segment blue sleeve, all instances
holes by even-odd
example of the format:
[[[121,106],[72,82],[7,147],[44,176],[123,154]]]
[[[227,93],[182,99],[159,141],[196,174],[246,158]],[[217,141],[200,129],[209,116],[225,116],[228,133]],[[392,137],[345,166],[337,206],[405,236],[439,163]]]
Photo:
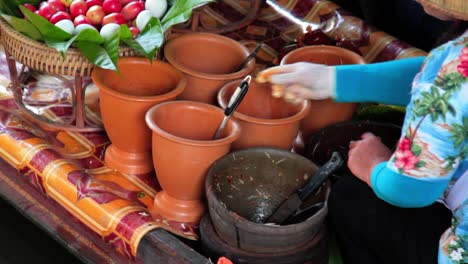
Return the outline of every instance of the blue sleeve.
[[[418,178],[410,177],[394,172],[387,168],[387,162],[383,162],[376,166],[373,170],[370,178],[371,186],[375,194],[381,199],[395,206],[408,208],[417,207],[422,207],[427,206],[435,202],[443,194],[449,183],[451,177],[439,178]]]
[[[336,102],[370,102],[406,106],[410,99],[410,92],[413,79],[420,70],[425,57],[416,57],[407,59],[395,60],[386,62],[370,64],[361,64],[336,66],[336,75],[335,98]]]

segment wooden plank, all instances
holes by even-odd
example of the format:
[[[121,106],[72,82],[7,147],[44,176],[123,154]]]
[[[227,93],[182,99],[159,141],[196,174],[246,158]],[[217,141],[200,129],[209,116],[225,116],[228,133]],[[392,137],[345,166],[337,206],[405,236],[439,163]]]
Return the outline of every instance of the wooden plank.
[[[137,252],[137,258],[144,263],[153,263],[176,264],[203,264],[212,263],[209,259],[203,256],[192,248],[187,245],[173,235],[162,229],[158,228],[145,235],[140,242]]]

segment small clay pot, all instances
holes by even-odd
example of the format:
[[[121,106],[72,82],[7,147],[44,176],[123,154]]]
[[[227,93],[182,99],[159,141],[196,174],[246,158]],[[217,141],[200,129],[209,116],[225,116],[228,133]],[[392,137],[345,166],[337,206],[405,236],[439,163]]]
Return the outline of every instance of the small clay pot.
[[[186,100],[203,102],[216,105],[216,96],[220,88],[225,84],[231,81],[244,77],[253,71],[255,67],[255,59],[251,60],[246,66],[240,70],[235,70],[249,54],[249,50],[244,46],[238,42],[230,38],[219,35],[207,33],[190,33],[179,36],[168,41],[164,49],[164,56],[171,64],[185,74],[188,82],[185,90],[179,99]]]
[[[92,79],[99,89],[101,114],[104,126],[112,144],[107,149],[105,155],[105,161],[108,167],[116,169],[122,173],[135,174],[143,174],[153,171],[153,165],[151,157],[151,131],[145,123],[145,114],[149,108],[161,102],[173,100],[184,91],[186,83],[184,76],[171,65],[160,61],[149,62],[147,58],[137,57],[125,57],[119,59],[118,66],[120,73],[100,68],[95,68],[92,73]]]
[[[350,120],[354,113],[357,107],[358,103],[337,103],[330,99],[324,100],[310,100],[311,108],[309,115],[301,121],[301,132],[303,141],[306,142],[311,134],[327,126],[340,122]],[[319,46],[310,46],[299,48],[288,53],[281,61],[281,65],[290,64],[298,62],[307,62],[330,65],[363,64],[365,63],[364,59],[359,55],[349,50],[343,48],[332,46],[321,45]]]
[[[146,115],[146,122],[153,132],[152,137],[153,160],[158,180],[163,190],[156,195],[151,213],[155,215],[160,215],[169,219],[181,222],[199,222],[206,209],[205,205],[202,201],[204,190],[204,182],[206,173],[212,163],[229,152],[231,145],[240,135],[241,130],[238,122],[233,119],[229,120],[220,139],[214,140],[212,139],[224,116],[223,112],[220,108],[199,102],[187,101],[175,101],[157,105],[149,110]]]
[[[280,98],[276,98],[271,95],[271,89],[269,84],[262,84],[252,81],[248,91],[246,95],[234,114],[234,117],[238,119],[242,128],[242,132],[240,138],[233,143],[232,148],[236,150],[254,147],[272,147],[290,150],[299,130],[300,122],[308,113],[310,108],[308,100],[296,105],[288,103]],[[228,83],[222,88],[218,94],[218,103],[222,108],[226,108],[228,102],[236,88],[240,84],[239,80]]]

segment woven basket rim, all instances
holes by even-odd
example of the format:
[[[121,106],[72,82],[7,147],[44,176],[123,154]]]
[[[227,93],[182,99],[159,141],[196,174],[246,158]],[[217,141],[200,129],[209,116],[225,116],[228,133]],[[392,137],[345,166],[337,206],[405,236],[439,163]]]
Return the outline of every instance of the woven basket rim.
[[[7,39],[15,45],[21,45],[25,47],[29,50],[34,50],[34,53],[38,54],[58,57],[62,58],[61,53],[57,50],[53,48],[48,46],[46,43],[34,40],[14,29],[7,21],[0,17],[0,38],[4,41],[3,45],[6,51],[13,55],[7,44],[5,45]],[[95,65],[90,61],[76,48],[70,47],[66,52],[61,64],[65,66],[72,65],[75,61],[79,60],[84,62],[84,68],[88,68],[89,72]],[[127,46],[120,46],[119,49],[119,55],[123,53],[132,54],[136,54],[136,52],[131,48]],[[29,57],[29,65],[31,61],[44,64],[45,62],[45,67],[51,66],[52,68],[53,65],[33,57]],[[27,63],[18,58],[15,58],[18,62],[27,65]]]
[[[6,33],[6,36],[11,38],[28,46],[39,49],[44,50],[47,52],[50,52],[59,53],[59,51],[49,46],[43,42],[37,41],[28,37],[20,32],[16,30],[6,21],[1,17],[0,18],[0,27],[3,32],[2,33]],[[69,55],[80,54],[78,55],[83,56],[79,51],[78,49],[71,47],[67,50],[66,54],[66,58]]]

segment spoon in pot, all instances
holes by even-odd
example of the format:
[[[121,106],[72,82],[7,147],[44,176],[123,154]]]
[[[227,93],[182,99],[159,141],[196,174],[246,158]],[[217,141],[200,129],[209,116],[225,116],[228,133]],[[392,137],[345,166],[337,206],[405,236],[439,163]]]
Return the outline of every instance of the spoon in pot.
[[[244,60],[233,72],[237,72],[244,68],[249,62],[251,60],[256,57],[256,55],[260,49],[263,45],[263,43],[259,43],[252,51]]]
[[[248,90],[252,77],[249,75],[245,77],[245,78],[239,85],[234,92],[231,97],[225,110],[224,111],[224,117],[213,138],[213,140],[215,140],[219,138],[230,117],[232,116],[235,110],[239,105],[242,100],[246,94]]]

